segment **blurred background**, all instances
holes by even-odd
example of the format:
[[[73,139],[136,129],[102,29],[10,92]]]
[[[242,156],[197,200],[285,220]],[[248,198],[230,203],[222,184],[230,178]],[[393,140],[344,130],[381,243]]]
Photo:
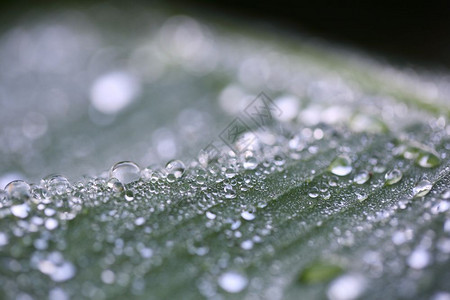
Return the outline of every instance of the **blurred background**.
[[[352,116],[354,108],[370,102],[378,113],[388,97],[382,93],[369,95],[359,89],[352,69],[346,67],[347,61],[356,62],[362,68],[372,69],[389,81],[397,81],[411,88],[414,93],[433,100],[449,94],[447,70],[450,66],[450,22],[447,4],[375,1],[370,2],[344,1],[329,3],[322,1],[202,1],[135,1],[131,2],[47,1],[16,1],[0,5],[0,188],[13,179],[24,179],[35,182],[50,173],[61,173],[71,179],[77,179],[84,175],[99,175],[117,161],[134,160],[143,167],[153,164],[164,164],[168,159],[179,158],[188,160],[211,141],[263,89],[287,112],[280,121],[296,121],[311,125],[324,121],[337,123]],[[397,114],[407,114],[405,108],[382,114],[386,124]],[[410,76],[406,79],[395,70],[406,70]]]

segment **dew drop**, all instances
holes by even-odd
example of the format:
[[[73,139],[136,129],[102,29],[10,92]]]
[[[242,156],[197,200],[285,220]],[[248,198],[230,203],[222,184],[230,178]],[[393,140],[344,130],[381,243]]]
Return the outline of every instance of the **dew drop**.
[[[430,261],[430,255],[426,250],[422,249],[417,249],[412,252],[410,256],[408,257],[407,262],[410,267],[414,269],[422,269],[429,265]]]
[[[125,199],[128,201],[132,201],[134,198],[134,194],[131,190],[127,190],[125,193]]]
[[[274,156],[274,164],[278,166],[280,166],[284,165],[286,160],[285,159],[283,155],[279,154],[278,154]]]
[[[364,170],[356,174],[353,180],[356,183],[361,185],[362,184],[366,183],[370,178],[370,174],[369,172]]]
[[[255,215],[255,214],[249,211],[244,211],[241,213],[241,217],[246,220],[249,221],[250,221],[254,220],[256,216]]]
[[[332,173],[338,176],[345,176],[351,173],[352,169],[351,160],[348,156],[339,156],[330,163],[329,169]]]
[[[48,192],[52,195],[62,195],[62,194],[67,192],[70,185],[69,181],[64,176],[58,175],[49,175],[42,180],[43,183],[47,189]]]
[[[216,214],[215,214],[211,212],[207,211],[206,213],[206,217],[211,220],[214,220],[216,218]]]
[[[241,248],[245,250],[250,250],[252,249],[254,244],[253,241],[249,240],[246,240],[241,243]]]
[[[428,152],[421,152],[417,158],[416,161],[416,163],[420,166],[424,168],[433,168],[439,166],[440,162],[440,160],[437,156],[432,153]]]
[[[228,271],[220,276],[218,279],[218,283],[220,287],[224,290],[229,293],[238,293],[242,291],[247,285],[248,283],[248,279],[243,275],[237,272],[233,271]]]
[[[232,178],[236,176],[236,171],[232,168],[228,168],[225,170],[225,174],[226,178]]]
[[[256,168],[258,166],[258,162],[256,158],[253,156],[249,156],[245,158],[243,164],[244,169],[248,170],[252,170]]]
[[[22,203],[24,204],[20,204],[11,206],[10,210],[13,215],[19,218],[26,218],[28,217],[30,208],[27,203]]]
[[[185,166],[183,162],[179,160],[172,160],[167,163],[165,167],[167,172],[168,172],[167,178],[169,182],[173,182],[177,179],[181,178],[183,175],[185,171]]]
[[[400,181],[401,180],[403,175],[401,171],[397,169],[392,169],[385,174],[385,184],[388,185],[392,185]]]
[[[15,180],[6,185],[5,189],[8,194],[9,198],[13,200],[23,200],[21,201],[28,199],[30,196],[30,186],[25,182],[21,180]]]
[[[110,172],[110,178],[115,178],[119,180],[122,184],[127,184],[136,181],[140,179],[140,170],[139,166],[135,163],[130,161],[124,161],[116,163],[111,169]]]
[[[327,291],[328,298],[331,300],[349,300],[356,299],[361,296],[365,289],[366,285],[366,280],[362,276],[355,274],[346,274],[334,280],[330,285]]]
[[[414,197],[422,197],[428,194],[432,188],[432,185],[430,181],[426,180],[420,180],[413,189],[413,193]]]
[[[109,179],[107,183],[107,186],[113,190],[114,192],[119,193],[124,191],[124,187],[123,185],[117,178],[113,177]]]
[[[313,187],[308,194],[309,197],[312,198],[317,198],[319,195],[319,190],[317,188]]]

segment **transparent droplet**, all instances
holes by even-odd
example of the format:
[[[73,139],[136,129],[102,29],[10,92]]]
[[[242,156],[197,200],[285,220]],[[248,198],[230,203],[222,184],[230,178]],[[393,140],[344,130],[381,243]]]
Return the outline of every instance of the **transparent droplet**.
[[[169,182],[172,182],[182,177],[185,171],[185,166],[183,162],[179,160],[172,160],[168,162],[165,167],[167,172],[168,172],[167,178]]]
[[[218,279],[218,283],[221,288],[227,292],[232,293],[238,293],[242,291],[247,285],[248,283],[248,279],[243,274],[233,271],[228,271],[220,276]]]
[[[332,173],[338,176],[345,176],[351,173],[352,169],[352,162],[350,158],[346,156],[339,156],[330,164],[329,169]]]
[[[134,194],[131,190],[127,190],[125,193],[125,199],[128,201],[132,201],[134,198]]]
[[[255,219],[256,217],[254,213],[249,211],[244,211],[241,213],[241,217],[246,220],[249,221],[251,221]]]
[[[249,156],[244,159],[243,165],[244,169],[251,170],[255,169],[258,165],[258,160],[253,156]]]
[[[367,199],[368,198],[368,194],[363,192],[359,193],[356,193],[358,201],[362,202],[363,201]]]
[[[234,199],[236,196],[236,192],[232,185],[228,184],[227,185],[226,184],[224,188],[225,194],[226,195],[224,195],[226,199]]]
[[[388,185],[392,185],[400,181],[401,180],[403,175],[401,171],[397,169],[392,169],[385,174],[385,183]]]
[[[435,154],[428,152],[421,152],[418,156],[416,160],[416,163],[420,166],[424,168],[433,168],[439,166],[440,162],[440,160]]]
[[[26,203],[22,203],[24,204],[20,204],[11,206],[10,210],[13,215],[19,218],[26,218],[28,217],[30,208],[28,204]]]
[[[448,189],[444,190],[441,194],[441,198],[444,199],[450,199],[450,189]]]
[[[317,198],[319,195],[319,190],[317,188],[313,187],[308,194],[309,197],[312,198]]]
[[[359,298],[365,290],[367,284],[365,278],[360,275],[356,274],[348,274],[341,276],[336,279],[332,281],[327,291],[327,295],[330,300],[351,300]]]
[[[363,184],[367,182],[370,178],[370,173],[367,171],[364,170],[356,174],[353,180],[355,183],[359,184]]]
[[[74,265],[70,262],[65,260],[64,259],[61,253],[57,252],[51,252],[46,258],[39,261],[38,265],[38,269],[44,274],[48,275],[53,281],[58,282],[63,282],[68,280],[74,277],[76,273],[76,269]]]
[[[122,184],[127,184],[136,181],[140,179],[140,170],[139,166],[135,163],[130,161],[123,161],[118,163],[117,163],[111,168],[110,173],[110,178],[115,178],[119,180]]]
[[[236,176],[236,171],[232,168],[227,168],[225,171],[225,176],[228,178],[234,178],[232,177]]]
[[[274,164],[278,166],[280,166],[284,165],[286,160],[285,161],[285,157],[281,154],[278,154],[274,156]]]
[[[115,192],[118,193],[123,192],[125,188],[124,187],[124,186],[117,178],[113,177],[114,178],[110,178],[107,183],[107,186]]]
[[[62,195],[62,194],[67,192],[70,186],[70,184],[68,180],[64,176],[58,175],[50,175],[46,177],[42,180],[42,181],[47,189],[48,192],[52,195]]]
[[[206,213],[206,217],[211,220],[214,220],[216,218],[216,214],[215,214],[211,212],[207,211]]]
[[[25,182],[21,180],[15,180],[6,185],[5,189],[10,199],[23,201],[29,198],[30,196],[30,186]]]
[[[413,193],[414,197],[422,197],[428,194],[432,188],[432,185],[430,181],[426,180],[420,180],[413,189]]]
[[[410,267],[414,269],[422,269],[429,265],[431,259],[430,254],[424,249],[419,249],[421,248],[414,250],[409,257],[408,256],[407,262]]]
[[[241,243],[241,248],[245,250],[250,250],[252,249],[254,244],[252,240],[246,240]]]

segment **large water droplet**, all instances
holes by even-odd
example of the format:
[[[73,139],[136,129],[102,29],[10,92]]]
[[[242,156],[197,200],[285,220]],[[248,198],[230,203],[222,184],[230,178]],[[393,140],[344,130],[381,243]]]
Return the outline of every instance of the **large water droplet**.
[[[432,185],[430,181],[426,180],[420,180],[413,189],[413,193],[414,197],[422,197],[429,193],[432,188]]]
[[[430,152],[421,152],[418,157],[417,156],[416,163],[420,166],[426,168],[431,168],[439,166],[440,162],[440,159],[434,154]]]
[[[248,279],[243,275],[237,272],[233,271],[228,271],[220,276],[218,279],[218,283],[221,288],[227,292],[232,293],[238,293],[242,291],[247,285],[248,283]]]
[[[110,178],[115,178],[119,180],[122,184],[127,184],[136,181],[140,179],[140,170],[139,166],[135,163],[130,161],[124,161],[122,162],[117,163],[111,168],[110,173]]]
[[[401,171],[397,169],[392,169],[385,174],[385,181],[386,185],[392,185],[400,181],[401,180],[403,175]]]
[[[256,216],[255,215],[253,212],[248,211],[244,211],[241,213],[241,217],[246,220],[249,221],[250,221],[254,220]]]
[[[183,162],[179,160],[172,160],[167,163],[165,167],[167,172],[168,172],[167,179],[170,183],[182,177],[185,171],[185,166]]]
[[[253,156],[247,156],[249,157],[245,157],[243,164],[244,169],[251,170],[255,169],[258,165],[258,160]]]
[[[351,173],[352,169],[352,163],[351,159],[347,156],[340,156],[331,162],[331,163],[329,167],[330,172],[338,176],[345,176]]]
[[[21,201],[28,199],[30,196],[30,186],[25,182],[21,180],[15,180],[6,185],[5,189],[8,194],[9,198],[13,200],[23,200]]]

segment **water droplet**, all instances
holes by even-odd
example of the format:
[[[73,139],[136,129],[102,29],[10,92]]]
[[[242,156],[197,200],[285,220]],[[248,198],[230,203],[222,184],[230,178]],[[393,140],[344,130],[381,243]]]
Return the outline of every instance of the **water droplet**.
[[[57,252],[52,252],[44,259],[43,259],[38,262],[38,269],[44,274],[48,275],[53,281],[57,282],[61,282],[69,280],[75,276],[76,270],[74,266],[71,262],[64,260],[61,253]]]
[[[236,176],[236,171],[232,168],[227,168],[225,171],[225,176],[228,178],[234,178],[232,177]]]
[[[420,166],[424,168],[433,168],[439,166],[440,162],[440,159],[435,154],[428,152],[421,152],[418,156],[416,160],[416,163]]]
[[[367,199],[368,198],[368,194],[363,192],[359,193],[356,193],[358,201],[362,202],[363,201]]]
[[[307,284],[312,284],[322,282],[326,282],[336,277],[342,273],[343,269],[338,265],[326,262],[316,262],[309,266],[304,269],[301,273],[299,277],[300,282]]]
[[[110,178],[107,183],[107,186],[113,190],[114,192],[118,193],[123,192],[125,188],[124,187],[123,185],[117,178],[113,177],[114,178]]]
[[[232,293],[238,293],[242,291],[247,285],[248,284],[248,280],[245,276],[240,273],[233,271],[228,271],[220,276],[218,279],[218,283],[221,288],[227,292]]]
[[[392,169],[385,174],[385,184],[388,185],[392,185],[400,181],[401,180],[403,175],[401,171],[397,169]]]
[[[101,277],[102,281],[106,284],[113,284],[115,280],[115,275],[113,271],[109,270],[104,270],[103,272],[102,270]]]
[[[312,198],[317,198],[319,195],[319,190],[317,188],[313,187],[308,194],[309,197]]]
[[[241,217],[246,220],[249,221],[250,221],[254,220],[256,216],[255,215],[255,214],[249,211],[244,211],[241,213]]]
[[[245,250],[251,250],[253,248],[253,244],[254,245],[252,240],[246,240],[241,243],[241,248]]]
[[[7,245],[9,243],[9,239],[8,235],[2,232],[0,232],[0,247]]]
[[[414,197],[422,197],[429,193],[432,188],[432,185],[430,181],[426,180],[420,180],[413,189],[413,193]]]
[[[136,181],[140,179],[140,170],[139,166],[135,163],[130,161],[123,161],[118,163],[117,163],[111,168],[110,173],[110,178],[115,178],[119,180],[122,184],[127,184]]]
[[[352,169],[351,160],[349,157],[345,156],[339,156],[330,164],[329,169],[332,173],[338,176],[345,176],[351,173]]]
[[[134,198],[134,194],[131,190],[127,190],[125,193],[125,199],[128,201],[132,201]]]
[[[441,198],[444,199],[450,199],[450,189],[448,189],[444,190],[441,194]]]
[[[177,179],[181,178],[183,175],[185,171],[185,166],[183,162],[179,160],[172,160],[167,163],[165,167],[167,172],[168,172],[167,179],[169,182],[173,182]]]
[[[23,200],[21,201],[28,199],[30,196],[30,186],[25,182],[21,180],[15,180],[6,185],[5,189],[8,194],[9,198],[13,200]]]
[[[19,218],[27,218],[29,214],[30,207],[25,203],[21,204],[11,206],[10,210],[13,215]]]
[[[244,169],[248,170],[252,170],[255,169],[258,165],[258,160],[253,156],[246,156],[244,160],[243,165]]]
[[[53,218],[50,218],[45,221],[45,225],[46,229],[51,230],[53,230],[57,228],[59,224],[57,220]]]
[[[48,192],[52,195],[61,195],[66,192],[67,192],[70,185],[69,181],[64,176],[58,175],[49,175],[42,180],[43,185],[46,187]]]
[[[274,156],[274,164],[278,166],[280,166],[284,165],[286,160],[285,161],[285,157],[281,154],[278,154]]]
[[[361,296],[364,291],[366,286],[366,282],[365,278],[360,275],[356,274],[346,274],[334,280],[330,285],[327,291],[327,295],[330,300],[351,300],[356,299]]]
[[[356,174],[353,181],[356,183],[361,185],[362,184],[366,183],[370,178],[370,174],[369,172],[364,170]]]
[[[407,262],[410,267],[414,269],[422,269],[429,265],[430,261],[431,260],[430,255],[425,249],[419,249],[421,248],[414,250],[409,257],[408,256]]]
[[[211,212],[207,211],[206,213],[206,217],[211,220],[214,220],[216,218],[216,214],[215,214]]]

